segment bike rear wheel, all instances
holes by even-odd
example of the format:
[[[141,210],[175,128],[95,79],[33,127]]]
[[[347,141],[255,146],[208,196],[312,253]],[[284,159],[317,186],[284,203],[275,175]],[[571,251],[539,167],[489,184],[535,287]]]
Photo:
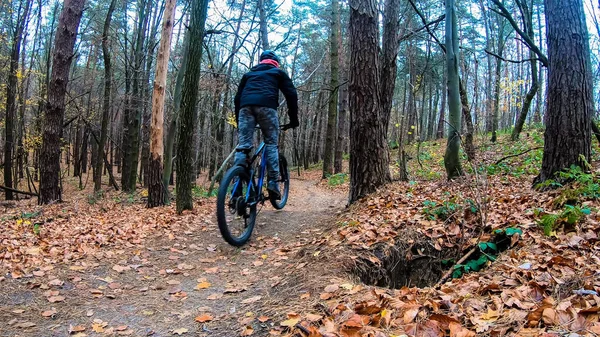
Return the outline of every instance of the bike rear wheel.
[[[249,176],[244,167],[239,166],[235,166],[227,171],[220,184],[217,197],[217,217],[219,229],[225,241],[234,246],[238,247],[244,245],[249,239],[254,227],[257,213],[257,209],[255,201],[255,194],[251,187]]]
[[[289,169],[288,166],[287,161],[284,155],[280,154],[279,157],[279,161],[280,179],[278,183],[279,185],[279,189],[281,193],[281,200],[275,200],[271,199],[270,201],[272,205],[275,209],[283,209],[287,202],[289,193],[290,181]]]

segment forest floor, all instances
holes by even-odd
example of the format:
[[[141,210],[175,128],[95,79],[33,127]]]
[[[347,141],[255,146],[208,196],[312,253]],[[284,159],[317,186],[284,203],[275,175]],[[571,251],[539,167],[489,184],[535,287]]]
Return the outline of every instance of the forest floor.
[[[106,192],[101,200],[72,190],[64,195],[73,196],[68,202],[38,208],[33,200],[2,204],[0,223],[0,336],[176,336],[374,336],[600,336],[600,260],[597,168],[592,175],[569,171],[571,184],[544,193],[531,190],[531,182],[541,161],[541,149],[520,153],[541,146],[541,134],[533,132],[516,144],[502,137],[497,144],[480,143],[477,163],[464,166],[466,178],[446,183],[443,173],[443,142],[427,142],[409,149],[411,181],[394,183],[346,209],[348,183],[346,174],[322,180],[316,168],[292,179],[290,201],[282,212],[263,207],[250,243],[241,249],[230,247],[220,238],[214,214],[214,198],[197,198],[193,211],[176,216],[173,206],[146,210],[142,197]]]

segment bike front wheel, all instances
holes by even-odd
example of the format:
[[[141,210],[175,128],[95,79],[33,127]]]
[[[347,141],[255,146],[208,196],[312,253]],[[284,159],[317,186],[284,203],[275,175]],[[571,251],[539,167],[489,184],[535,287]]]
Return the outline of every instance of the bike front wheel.
[[[290,178],[288,164],[286,159],[284,155],[280,154],[279,159],[279,168],[280,172],[279,189],[281,193],[281,200],[275,200],[271,199],[270,201],[272,205],[275,209],[283,209],[287,202],[289,193],[290,183]]]
[[[234,246],[238,247],[243,245],[249,240],[255,224],[257,212],[257,207],[254,201],[255,197],[252,188],[249,176],[244,167],[239,166],[235,166],[227,171],[220,184],[217,197],[217,217],[219,229],[225,241]]]

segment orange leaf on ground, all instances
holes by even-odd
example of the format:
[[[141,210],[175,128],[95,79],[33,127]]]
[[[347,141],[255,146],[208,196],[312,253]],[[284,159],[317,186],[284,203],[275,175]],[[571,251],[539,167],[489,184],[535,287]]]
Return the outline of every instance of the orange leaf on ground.
[[[54,316],[57,312],[55,308],[51,308],[53,309],[42,312],[42,316],[45,317],[50,317]]]
[[[241,303],[246,304],[250,304],[255,302],[261,299],[263,297],[261,296],[254,296],[241,301]]]
[[[202,323],[209,322],[213,320],[213,316],[212,316],[209,314],[204,314],[197,316],[195,319],[196,322]]]
[[[212,285],[208,282],[204,281],[199,283],[198,284],[195,289],[199,290],[202,289],[206,289],[210,287]]]
[[[50,296],[52,297],[48,297],[48,301],[52,303],[59,302],[61,302],[65,300],[65,297],[63,296]]]
[[[245,326],[242,330],[240,334],[240,336],[251,336],[254,332],[253,328],[250,326]]]
[[[81,332],[86,330],[85,326],[80,325],[74,326],[70,325],[69,329],[69,333],[72,334],[77,332]]]

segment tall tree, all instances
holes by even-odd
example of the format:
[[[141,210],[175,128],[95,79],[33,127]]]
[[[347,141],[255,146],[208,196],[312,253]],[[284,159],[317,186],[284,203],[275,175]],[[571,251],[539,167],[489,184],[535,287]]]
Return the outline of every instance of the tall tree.
[[[537,60],[534,52],[530,48],[529,52],[531,76],[531,86],[524,99],[518,119],[511,135],[511,139],[515,141],[518,139],[526,120],[533,99],[537,93],[539,85],[538,84],[538,77]],[[528,3],[528,0],[516,0],[517,4],[521,10],[523,23],[525,32],[533,42],[535,37],[533,22],[533,0]]]
[[[263,50],[269,50],[270,48],[269,40],[268,35],[268,29],[266,9],[266,0],[258,0],[257,4],[259,13],[259,25],[260,37],[262,45]]]
[[[351,42],[349,97],[350,123],[350,173],[351,179],[350,186],[349,203],[356,201],[370,193],[375,192],[377,188],[391,180],[389,169],[389,159],[384,126],[382,122],[380,107],[380,91],[378,51],[378,27],[377,0],[350,0],[350,11],[349,34]]]
[[[177,131],[177,126],[180,115],[183,82],[189,57],[189,47],[190,31],[186,30],[184,35],[183,48],[183,58],[176,77],[173,102],[173,114],[170,123],[168,127],[168,131],[164,148],[163,184],[165,187],[165,203],[170,203],[170,198],[168,188],[171,179],[171,175],[173,167],[173,152]]]
[[[208,4],[208,0],[194,0],[191,2],[190,35],[190,39],[188,47],[188,56],[182,92],[182,98],[180,116],[178,127],[177,165],[176,196],[176,208],[178,213],[192,209],[192,194],[191,196],[193,165],[193,139],[194,127],[196,123],[196,111],[200,71],[200,61],[202,57],[202,49],[204,33],[204,28],[207,15]]]
[[[128,103],[126,108],[124,121],[123,154],[122,185],[124,191],[131,192],[135,190],[137,179],[137,175],[138,161],[140,149],[140,131],[143,101],[142,96],[141,83],[144,60],[143,48],[147,35],[148,22],[150,15],[152,0],[142,0],[138,2],[137,25],[134,36],[135,40],[132,47],[133,61],[129,60],[127,65],[130,79],[126,79],[126,91]],[[131,81],[131,97],[127,87]]]
[[[380,69],[381,94],[381,116],[384,127],[384,133],[388,132],[395,86],[397,74],[397,57],[399,49],[400,41],[398,34],[399,32],[400,0],[386,0],[383,15],[383,33]]]
[[[502,70],[502,59],[506,42],[505,37],[505,21],[503,17],[499,15],[496,16],[497,20],[498,30],[496,52],[497,52],[495,74],[494,81],[494,97],[492,121],[491,129],[492,135],[491,141],[496,143],[497,137],[497,132],[499,125],[500,101]]]
[[[458,35],[455,4],[454,0],[446,0],[445,8],[446,12],[445,40],[446,52],[447,82],[449,118],[448,140],[444,160],[447,176],[449,180],[461,175],[462,171],[459,156],[460,143],[461,113],[461,105],[459,88],[460,84],[459,73],[459,58]]]
[[[60,173],[60,153],[65,105],[65,100],[70,68],[73,58],[73,51],[82,14],[85,0],[65,0],[58,24],[54,44],[54,53],[52,63],[52,74],[48,89],[48,100],[46,104],[45,122],[43,134],[41,156],[41,175],[39,203],[44,204],[61,200]]]
[[[325,178],[333,173],[334,147],[336,136],[336,122],[338,110],[338,94],[339,72],[339,17],[338,0],[331,0],[331,16],[330,39],[330,69],[331,73],[330,86],[330,94],[328,108],[327,128],[325,140],[325,144],[323,158],[323,168],[322,177]]]
[[[19,7],[17,12],[16,25],[12,34],[10,61],[8,81],[6,88],[6,108],[5,131],[4,168],[4,184],[7,188],[5,191],[5,200],[13,200],[13,192],[10,190],[13,186],[13,177],[12,173],[13,163],[14,137],[15,117],[17,109],[16,100],[18,81],[17,73],[19,66],[19,61],[24,30],[27,21],[29,17],[29,9],[31,4],[31,0],[24,0],[19,2]]]
[[[162,173],[163,169],[162,154],[164,149],[163,142],[164,105],[167,77],[174,18],[175,10],[176,0],[167,0],[164,15],[160,43],[157,58],[152,101],[152,116],[150,134],[150,156],[148,172],[148,207],[154,207],[164,205],[164,194],[167,187],[162,185]]]
[[[94,171],[94,191],[99,191],[101,188],[101,184],[103,161],[105,154],[104,150],[108,134],[108,124],[110,116],[110,103],[112,79],[112,65],[109,47],[109,35],[111,22],[116,3],[116,0],[111,0],[104,24],[102,38],[102,46],[104,66],[104,94],[103,107],[100,138],[98,146],[98,157]]]
[[[594,108],[592,78],[588,34],[582,0],[544,0],[545,8],[548,54],[548,97],[546,109],[546,130],[544,136],[544,150],[541,172],[534,180],[534,185],[554,178],[555,173],[574,165],[585,167],[585,162],[590,160],[591,148],[591,125]]]

